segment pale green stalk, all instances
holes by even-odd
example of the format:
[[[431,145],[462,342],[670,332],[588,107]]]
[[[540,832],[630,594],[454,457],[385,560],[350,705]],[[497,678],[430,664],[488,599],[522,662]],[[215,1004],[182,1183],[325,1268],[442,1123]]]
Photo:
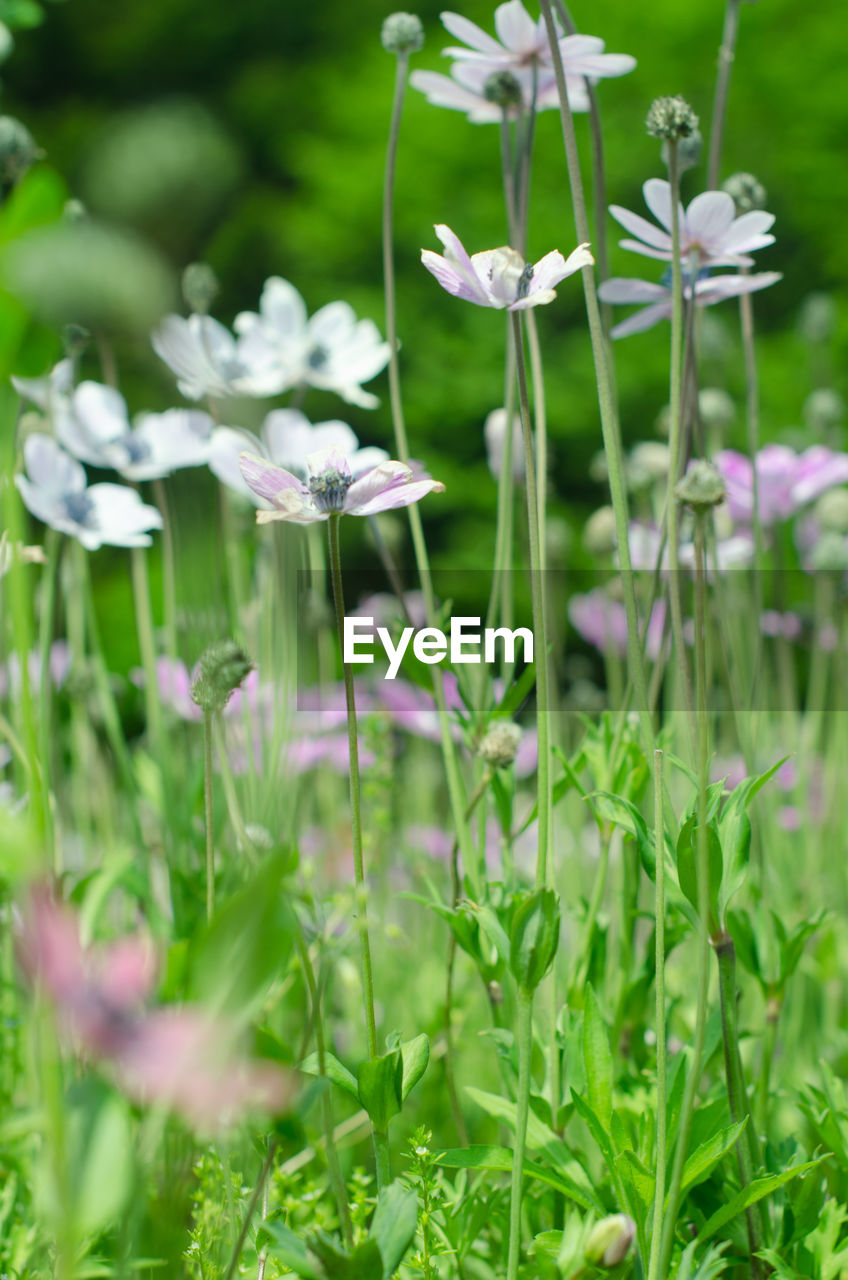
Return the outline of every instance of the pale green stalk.
[[[662,1236],[666,1181],[667,1137],[667,1060],[665,994],[665,855],[663,801],[663,752],[657,749],[654,754],[654,815],[655,837],[655,1009],[657,1092],[656,1115],[656,1154],[655,1187],[648,1280],[659,1280],[660,1245]]]
[[[153,479],[153,489],[155,501],[163,519],[161,552],[163,594],[162,598],[163,612],[163,622],[167,655],[172,658],[177,657],[176,598],[176,561],[173,523],[166,486],[161,478]]]
[[[54,628],[58,565],[61,548],[61,534],[49,528],[45,540],[46,563],[41,580],[39,629],[39,696],[40,758],[44,789],[45,809],[44,815],[47,844],[53,846],[54,871],[58,877],[62,872],[61,842],[55,829],[54,817],[55,795],[51,786],[51,746],[52,738],[50,726],[53,684],[50,666],[50,655]]]
[[[206,919],[210,922],[214,914],[215,884],[213,788],[212,784],[213,764],[212,735],[213,713],[205,708],[203,716],[204,758],[204,806],[205,828],[206,878]]]
[[[721,149],[731,68],[734,60],[738,28],[740,0],[727,0],[721,46],[718,57],[718,68],[710,133],[710,143],[707,173],[707,190],[715,190],[718,184]]]
[[[398,54],[395,87],[386,157],[382,226],[383,256],[387,339],[391,355],[388,368],[391,412],[398,458],[407,464],[410,456],[403,412],[399,372],[393,244],[393,209],[395,165],[408,68],[408,54]],[[466,873],[476,880],[475,855],[469,825],[464,820],[464,788],[447,709],[442,668],[436,664],[432,669],[434,697],[438,713],[441,743],[451,810]],[[429,563],[420,512],[413,503],[407,509],[417,569],[423,594],[428,625],[435,625],[436,609]],[[475,885],[475,893],[481,889],[482,885]]]
[[[608,465],[611,500],[615,515],[618,552],[622,578],[628,635],[628,666],[636,697],[646,748],[653,748],[654,734],[648,707],[647,686],[639,637],[638,614],[628,535],[628,508],[624,477],[623,449],[616,409],[608,348],[601,321],[592,266],[584,266],[582,275],[597,386],[603,439]],[[542,13],[545,22],[558,89],[563,137],[578,242],[589,242],[590,235],[572,115],[569,105],[564,70],[549,0],[540,0]]]
[[[514,1147],[511,1180],[507,1280],[516,1280],[518,1273],[521,1233],[521,1208],[523,1177],[523,1167],[526,1149],[526,1134],[529,1111],[529,1100],[531,1083],[530,1074],[532,1050],[532,1018],[533,992],[519,986],[517,1041],[519,1067]]]
[[[364,871],[362,838],[360,772],[353,672],[349,663],[343,661],[343,669],[347,715],[352,845],[355,881],[355,916],[360,938],[361,957],[368,1054],[371,1059],[378,1057],[374,997],[373,975],[368,924],[367,889]],[[344,610],[339,537],[340,514],[332,513],[328,521],[329,560],[339,643],[343,653]],[[373,1129],[378,1189],[390,1182],[388,1136]]]

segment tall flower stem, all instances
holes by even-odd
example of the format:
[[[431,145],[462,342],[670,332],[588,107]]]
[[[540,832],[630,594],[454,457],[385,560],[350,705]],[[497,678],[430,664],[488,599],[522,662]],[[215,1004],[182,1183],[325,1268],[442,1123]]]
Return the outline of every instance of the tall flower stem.
[[[57,876],[62,873],[61,846],[56,834],[53,814],[55,801],[51,786],[51,738],[50,725],[52,702],[52,678],[50,666],[50,656],[53,637],[59,559],[62,539],[59,533],[50,529],[45,540],[46,562],[41,584],[39,631],[39,710],[41,767],[44,786],[45,812],[44,816],[48,839],[53,845],[54,869]]]
[[[657,749],[654,754],[655,891],[655,918],[656,1072],[657,1076],[655,1193],[648,1280],[659,1280],[659,1266],[665,1196],[667,1148],[667,1073],[665,989],[665,854],[663,796],[663,752]]]
[[[679,176],[677,140],[668,140],[668,164],[671,210],[672,268],[672,312],[671,319],[669,461],[666,504],[667,536],[670,575],[669,588],[673,642],[682,676],[687,705],[691,710],[693,701],[684,640],[680,583],[679,546],[679,512],[674,490],[680,476],[682,457],[682,364],[684,327],[682,269],[680,255]]]
[[[206,877],[206,910],[207,920],[211,921],[214,913],[215,887],[213,789],[212,781],[213,767],[213,712],[205,709],[203,717],[204,757],[204,798]]]
[[[672,1173],[662,1234],[658,1274],[661,1278],[668,1274],[676,1222],[681,1200],[683,1174],[690,1139],[695,1099],[700,1082],[708,1007],[710,937],[709,930],[710,897],[707,816],[707,796],[709,777],[709,725],[707,713],[706,596],[706,515],[699,510],[695,523],[695,658],[698,783],[696,848],[696,871],[698,891],[698,954],[696,1012],[692,1056],[680,1112]]]
[[[654,734],[648,707],[647,685],[639,637],[638,614],[628,535],[628,509],[624,477],[623,451],[607,342],[603,331],[592,266],[581,268],[596,378],[604,447],[608,464],[611,499],[615,515],[617,544],[622,577],[627,627],[628,664],[646,747],[653,750]],[[564,70],[550,0],[540,0],[542,13],[545,22],[558,89],[563,137],[578,242],[589,242],[590,235],[572,115],[569,104]]]
[[[718,57],[718,70],[715,89],[713,111],[711,123],[709,155],[707,173],[707,190],[715,190],[718,183],[721,151],[730,77],[735,51],[738,29],[740,0],[727,0],[721,46]]]
[[[532,1018],[533,992],[523,987],[519,987],[517,1041],[519,1066],[514,1149],[511,1180],[507,1280],[517,1280],[520,1253],[522,1188],[523,1182],[523,1166],[526,1148],[526,1134],[529,1111],[530,1073],[532,1050]]]
[[[395,85],[386,157],[382,225],[383,259],[387,339],[390,348],[389,373],[390,406],[398,458],[407,464],[410,456],[403,411],[399,371],[393,238],[393,210],[396,158],[408,70],[408,54],[401,53],[397,55]],[[447,709],[442,668],[437,665],[432,668],[434,697],[438,713],[441,744],[452,816],[466,873],[476,880],[475,853],[469,825],[464,818],[465,803],[464,788]],[[435,625],[436,609],[428,556],[420,513],[414,504],[407,508],[415,560],[423,594],[428,625]],[[475,884],[476,892],[482,887]]]
[[[542,887],[547,883],[551,799],[550,784],[549,700],[547,625],[542,568],[538,499],[524,355],[520,314],[512,312],[512,322],[518,384],[520,417],[524,444],[533,625],[535,649],[538,750],[537,781],[538,803],[538,843],[535,886]]]
[[[356,896],[354,914],[359,930],[368,1055],[372,1059],[377,1057],[377,1041],[372,963],[368,925],[367,892],[364,871],[361,816],[361,798],[358,741],[353,672],[350,665],[343,661],[343,668],[348,732],[351,828]],[[340,514],[330,514],[328,522],[329,559],[335,611],[339,641],[343,654],[344,608],[339,537]],[[388,1163],[388,1136],[373,1130],[379,1188],[383,1187]]]
[[[163,619],[167,654],[174,659],[177,655],[176,600],[177,602],[175,544],[172,512],[165,484],[161,478],[153,479],[153,490],[156,504],[163,517],[161,549]]]
[[[168,744],[158,686],[156,663],[156,649],[148,567],[145,548],[133,547],[130,551],[132,585],[139,647],[144,676],[144,692],[145,714],[150,741],[160,773],[163,792],[163,803],[167,819],[170,788],[170,772],[168,768]],[[167,831],[168,823],[166,819],[164,826]]]

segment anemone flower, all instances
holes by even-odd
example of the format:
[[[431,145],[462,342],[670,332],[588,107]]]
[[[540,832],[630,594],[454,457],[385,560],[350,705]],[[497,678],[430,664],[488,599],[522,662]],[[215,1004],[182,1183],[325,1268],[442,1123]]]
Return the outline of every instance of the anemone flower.
[[[625,658],[627,651],[627,622],[624,604],[611,597],[600,587],[583,594],[574,593],[568,600],[568,614],[570,622],[584,640],[602,653],[611,652]],[[666,615],[666,607],[663,599],[654,603],[647,627],[645,639],[646,655],[651,661],[656,661],[662,649]]]
[[[756,466],[758,510],[761,525],[770,526],[788,519],[829,489],[848,482],[848,454],[834,451],[823,445],[814,445],[799,453],[784,445],[768,444],[757,452],[755,463],[747,456],[732,450],[720,451],[714,460],[725,482],[729,509],[733,519],[742,524],[751,524],[753,517],[753,475]]]
[[[144,504],[136,491],[126,486],[106,483],[88,486],[84,468],[60,447],[52,437],[35,432],[24,441],[24,457],[27,474],[15,476],[15,482],[29,511],[50,527],[74,537],[89,551],[104,545],[132,547],[152,545],[149,530],[162,528],[162,516],[154,506]]]
[[[243,312],[235,319],[234,328],[239,335],[239,349],[243,356],[256,367],[277,375],[276,392],[305,385],[336,393],[346,401],[364,408],[376,407],[379,399],[363,390],[361,384],[370,381],[388,364],[390,349],[372,320],[358,320],[349,304],[340,300],[324,306],[309,319],[304,301],[292,284],[276,276],[266,280],[260,300],[260,313]]]
[[[259,457],[246,453],[240,456],[241,471],[246,483],[259,496],[271,503],[271,510],[257,510],[257,523],[283,520],[304,524],[327,520],[334,514],[369,516],[417,502],[429,492],[443,492],[445,486],[431,478],[415,479],[412,469],[399,461],[389,460],[382,462],[355,478],[349,461],[338,448],[311,454],[307,459],[308,476],[306,483],[290,472]]]
[[[39,378],[29,378],[11,377],[11,383],[22,397],[33,403],[44,412],[50,412],[55,405],[70,395],[73,387],[74,375],[74,364],[70,358],[65,358],[54,366],[48,374]]]
[[[733,198],[725,191],[707,191],[694,198],[685,210],[679,204],[680,256],[685,261],[691,253],[698,252],[700,265],[705,267],[753,265],[751,252],[774,243],[774,236],[767,233],[774,222],[774,215],[759,210],[751,211],[737,217]],[[662,225],[662,230],[640,216],[617,205],[610,206],[609,213],[638,240],[621,239],[620,247],[654,258],[671,262],[672,258],[670,183],[656,178],[644,182],[643,193],[647,206]]]
[[[670,318],[672,311],[672,291],[669,285],[630,278],[612,278],[599,285],[598,296],[602,301],[614,304],[648,304],[626,320],[613,327],[611,337],[615,339],[648,329],[663,319]],[[783,276],[777,272],[765,272],[752,275],[733,275],[705,276],[696,280],[694,287],[694,301],[696,306],[714,305],[727,299],[766,288],[780,280]],[[684,283],[684,298],[691,301],[693,292],[691,283]]]
[[[276,394],[283,389],[284,381],[277,366],[256,351],[247,353],[242,342],[233,337],[229,330],[210,316],[193,314],[186,318],[172,314],[165,317],[151,339],[154,350],[177,376],[177,386],[186,399],[197,400],[207,395],[216,398],[241,396],[262,397]]]
[[[247,496],[259,507],[269,506],[244,481],[239,466],[239,457],[242,452],[249,452],[290,471],[301,479],[307,476],[307,458],[312,453],[337,447],[347,456],[354,478],[379,463],[388,460],[388,454],[382,449],[371,447],[360,449],[356,435],[347,424],[339,420],[311,424],[304,414],[294,408],[271,411],[265,418],[259,436],[245,430],[226,427],[216,428],[211,441],[209,465],[214,474],[228,487]]]
[[[521,254],[508,246],[477,253],[470,257],[457,236],[445,224],[437,224],[434,229],[445,248],[444,256],[423,248],[421,252],[421,261],[448,293],[481,306],[514,311],[549,303],[556,297],[554,286],[584,266],[594,263],[588,244],[579,245],[566,259],[555,249],[535,264],[526,264]]]
[[[533,111],[539,112],[557,108],[560,103],[555,75],[547,70],[536,74],[532,68],[516,68],[511,72],[520,89],[520,100],[504,107],[486,97],[485,86],[492,73],[488,66],[456,61],[451,67],[449,75],[417,68],[410,74],[409,84],[423,94],[432,105],[464,112],[471,124],[500,123],[506,110],[507,119],[516,119]],[[567,84],[569,104],[573,112],[588,111],[589,101],[582,78],[568,77]]]

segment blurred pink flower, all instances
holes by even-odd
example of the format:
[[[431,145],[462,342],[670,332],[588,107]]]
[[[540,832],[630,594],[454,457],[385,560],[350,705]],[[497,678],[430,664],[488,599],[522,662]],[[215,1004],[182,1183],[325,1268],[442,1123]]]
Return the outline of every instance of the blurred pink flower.
[[[554,286],[581,268],[594,262],[588,244],[579,245],[566,259],[557,251],[552,251],[534,265],[526,263],[518,251],[507,246],[477,253],[470,257],[457,236],[445,224],[437,224],[434,229],[445,248],[444,256],[423,248],[421,252],[421,261],[448,293],[481,306],[514,311],[549,303],[556,297]]]
[[[608,651],[625,658],[627,651],[627,624],[624,603],[611,598],[604,589],[599,587],[589,593],[572,595],[568,602],[568,615],[572,624],[584,640],[603,653]],[[657,600],[653,607],[646,634],[646,655],[652,662],[658,658],[662,646],[665,624],[666,607],[664,600]]]
[[[444,492],[444,486],[431,478],[414,479],[412,469],[399,461],[385,460],[354,478],[348,458],[337,448],[311,454],[307,459],[308,477],[305,483],[292,473],[257,456],[246,453],[239,455],[242,477],[255,494],[271,503],[272,510],[257,510],[257,523],[283,520],[304,524],[327,520],[333,513],[366,516],[410,505],[432,492]]]
[[[829,489],[848,482],[848,454],[834,451],[822,445],[814,445],[799,453],[785,445],[769,444],[760,449],[756,457],[756,469],[758,493],[758,515],[762,525],[770,526],[790,518],[799,510]],[[713,458],[725,481],[730,514],[737,523],[751,524],[753,516],[753,483],[754,465],[749,457],[732,450],[723,450]]]
[[[55,1007],[60,1028],[78,1051],[111,1066],[118,1085],[139,1103],[175,1110],[197,1128],[217,1130],[233,1122],[246,1110],[280,1111],[291,1094],[289,1077],[272,1064],[244,1059],[236,1050],[236,1028],[198,1006],[171,1006],[150,1010],[144,1007],[155,982],[156,966],[152,943],[145,937],[126,938],[102,947],[82,947],[76,915],[42,885],[32,890],[24,914],[19,946],[20,962],[31,981],[43,989]]]
[[[69,646],[65,640],[56,640],[51,644],[48,661],[48,675],[55,689],[60,689],[66,681],[72,662]],[[21,676],[21,668],[18,654],[12,652],[4,664],[0,664],[0,697],[8,697],[17,698],[20,692]],[[41,675],[41,660],[37,649],[29,653],[27,664],[27,670],[31,687],[36,690],[40,687]]]
[[[615,339],[648,329],[661,320],[672,316],[672,293],[669,285],[636,279],[615,277],[604,282],[599,286],[598,295],[602,301],[614,304],[644,304],[641,310],[612,328],[611,336]],[[756,291],[770,286],[783,278],[779,272],[765,272],[752,275],[730,275],[706,276],[695,281],[694,300],[696,306],[710,306],[739,295]],[[683,292],[686,299],[692,299],[692,285],[685,282]]]
[[[762,211],[751,211],[736,218],[733,198],[725,191],[707,191],[694,198],[686,210],[679,206],[681,260],[686,261],[693,252],[699,253],[699,266],[752,266],[750,252],[774,243],[774,236],[767,234],[774,221],[774,216]],[[670,183],[654,177],[643,184],[644,201],[662,226],[662,230],[640,216],[617,205],[610,206],[609,211],[618,222],[639,240],[624,239],[619,242],[621,247],[654,258],[671,262],[672,256]]]

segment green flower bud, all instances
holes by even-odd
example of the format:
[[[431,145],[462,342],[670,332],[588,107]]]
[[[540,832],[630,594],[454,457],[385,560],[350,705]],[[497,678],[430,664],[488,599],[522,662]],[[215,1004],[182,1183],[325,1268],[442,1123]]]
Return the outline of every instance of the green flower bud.
[[[224,708],[235,689],[239,687],[253,668],[253,664],[241,648],[232,640],[223,640],[210,644],[200,657],[200,671],[191,688],[191,699],[207,713],[219,712]]]
[[[3,115],[0,119],[0,180],[5,184],[13,185],[22,178],[40,154],[34,139],[27,128],[14,117]]]
[[[818,500],[814,509],[815,517],[824,531],[843,535],[848,534],[848,488],[836,488],[825,493]]]
[[[483,88],[484,97],[488,101],[496,104],[505,109],[522,105],[523,98],[522,90],[518,81],[511,72],[504,70],[492,74],[486,81]]]
[[[679,174],[697,166],[700,162],[703,144],[702,134],[696,128],[689,136],[680,138],[677,147],[677,166]],[[661,150],[661,157],[667,168],[669,164],[669,148],[668,141],[664,141]]]
[[[596,556],[604,556],[611,555],[616,546],[616,523],[615,514],[611,506],[607,505],[601,507],[591,514],[587,521],[583,531],[583,544],[587,551]]]
[[[799,328],[806,341],[814,345],[823,344],[833,337],[837,320],[837,312],[835,302],[831,296],[823,292],[815,292],[808,295],[803,301],[799,317]]]
[[[658,441],[643,441],[634,446],[628,457],[626,471],[628,486],[632,491],[637,492],[648,488],[656,482],[665,480],[668,474],[669,456],[668,446]]]
[[[397,12],[386,18],[381,28],[381,43],[388,52],[399,54],[406,54],[419,51],[424,45],[424,32],[422,24],[417,15],[404,12]]]
[[[560,925],[560,911],[558,895],[551,889],[544,888],[536,890],[526,895],[514,914],[510,936],[510,969],[520,988],[526,991],[533,991],[540,983],[552,966],[559,943]]]
[[[613,1268],[624,1260],[635,1238],[636,1225],[632,1218],[623,1214],[616,1214],[603,1219],[596,1223],[589,1235],[584,1250],[585,1262],[605,1268]]]
[[[841,423],[845,416],[845,402],[838,392],[830,388],[820,388],[813,391],[807,398],[803,407],[803,415],[805,423],[812,431],[824,432]]]
[[[84,204],[79,200],[75,198],[71,198],[65,202],[63,209],[63,218],[70,222],[80,222],[88,217],[88,213]]]
[[[709,461],[701,459],[692,463],[686,474],[676,486],[674,492],[678,502],[690,506],[697,511],[703,511],[724,501],[726,494],[726,486],[718,469]]]
[[[62,333],[62,340],[66,356],[74,358],[83,354],[91,342],[92,336],[90,331],[82,325],[71,323],[64,326]]]
[[[498,721],[489,728],[478,745],[477,753],[482,759],[496,768],[505,768],[513,763],[523,733],[518,725],[507,721]]]
[[[669,96],[655,99],[647,114],[645,126],[649,135],[669,141],[674,141],[691,137],[698,128],[699,119],[686,100],[680,96]]]
[[[734,402],[727,392],[719,388],[706,387],[698,392],[698,406],[700,415],[705,425],[721,429],[727,427],[735,420],[736,410]]]
[[[181,281],[181,287],[184,300],[191,311],[197,314],[206,315],[219,292],[219,284],[215,272],[207,263],[196,262],[188,265],[184,270]]]
[[[722,185],[722,190],[731,195],[735,204],[737,215],[756,210],[763,210],[767,202],[767,193],[764,187],[754,175],[744,172],[732,174]]]

